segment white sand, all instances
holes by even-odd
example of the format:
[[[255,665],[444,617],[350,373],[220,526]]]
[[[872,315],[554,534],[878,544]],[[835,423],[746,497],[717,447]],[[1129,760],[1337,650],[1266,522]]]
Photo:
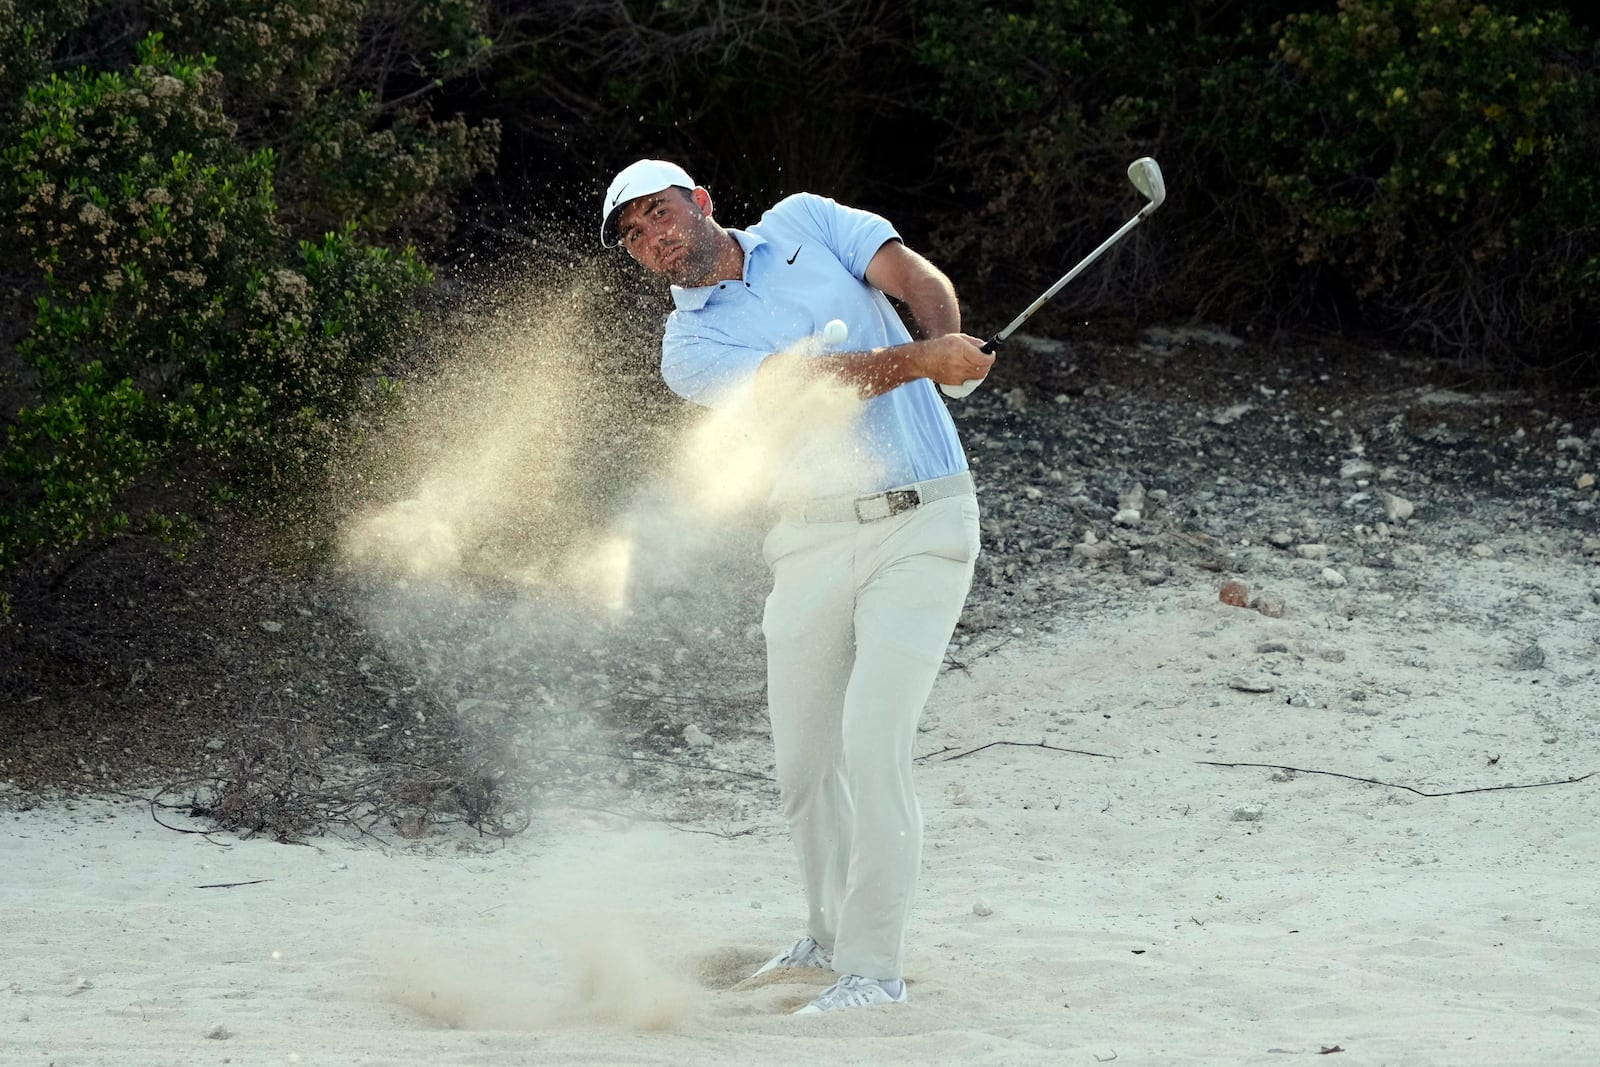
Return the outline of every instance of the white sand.
[[[775,816],[677,827],[564,810],[502,847],[317,840],[307,847],[181,834],[156,825],[141,805],[79,803],[0,816],[0,1062],[38,1065],[671,1063],[1278,1064],[1340,1046],[1339,1066],[1600,1063],[1600,775],[1578,784],[1431,798],[1343,778],[1202,765],[1202,760],[1287,764],[1442,791],[1575,777],[1600,768],[1600,689],[1593,667],[1600,625],[1583,562],[1531,556],[1511,564],[1462,556],[1425,562],[1416,593],[1394,596],[1318,589],[1319,562],[1278,587],[1292,607],[1284,620],[1216,604],[1212,575],[1089,602],[1054,635],[1029,634],[943,678],[928,713],[925,752],[1011,739],[1114,754],[1117,761],[1016,746],[925,763],[919,780],[927,819],[926,866],[910,945],[908,1006],[798,1019],[788,1015],[828,981],[815,971],[741,981],[768,954],[799,934],[800,903],[789,846]],[[1506,658],[1531,633],[1550,656],[1542,670],[1511,670]],[[1225,683],[1233,675],[1270,678],[1274,693],[1241,693]],[[1353,621],[1332,609],[1336,598],[1365,605]],[[1299,688],[1319,706],[1284,703]]]

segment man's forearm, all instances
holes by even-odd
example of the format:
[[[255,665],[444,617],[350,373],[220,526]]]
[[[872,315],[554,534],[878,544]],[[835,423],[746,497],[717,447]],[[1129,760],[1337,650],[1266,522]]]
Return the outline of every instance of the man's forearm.
[[[757,375],[757,395],[779,400],[798,375],[818,375],[852,387],[864,398],[875,397],[916,379],[927,376],[920,358],[922,341],[868,350],[811,357],[791,355],[776,355],[764,361]]]

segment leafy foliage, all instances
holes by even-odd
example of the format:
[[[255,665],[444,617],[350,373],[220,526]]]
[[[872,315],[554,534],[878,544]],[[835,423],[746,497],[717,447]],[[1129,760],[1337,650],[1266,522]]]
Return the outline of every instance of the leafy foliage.
[[[0,126],[0,201],[12,230],[0,267],[37,294],[30,326],[19,340],[0,460],[0,572],[129,530],[140,504],[150,507],[143,525],[158,537],[185,528],[182,512],[209,492],[230,493],[246,485],[257,499],[309,486],[336,439],[360,426],[352,418],[385,389],[379,374],[405,340],[414,296],[431,276],[414,248],[385,238],[448,228],[450,192],[493,163],[494,126],[430,118],[424,98],[447,68],[460,70],[483,50],[472,5],[456,0],[381,10],[376,4],[262,0],[249,3],[47,4],[0,0],[0,82],[23,87]],[[386,69],[374,87],[346,92],[344,81],[373,75],[362,50],[383,34],[394,57],[429,48],[430,64],[407,62],[400,100]],[[130,25],[165,24],[173,33],[147,33],[124,64],[88,23],[114,6]],[[105,66],[59,67],[58,54],[73,46],[101,59]],[[286,175],[294,200],[286,211],[279,187]]]
[[[1600,185],[1594,171],[1600,140],[1593,47],[1558,10],[1523,18],[1459,0],[1343,0],[1337,14],[1299,14],[1283,21],[1275,71],[1254,96],[1260,115],[1237,146],[1254,165],[1254,177],[1286,213],[1282,242],[1291,244],[1300,263],[1333,267],[1376,318],[1449,350],[1513,350],[1593,309],[1600,290]]]

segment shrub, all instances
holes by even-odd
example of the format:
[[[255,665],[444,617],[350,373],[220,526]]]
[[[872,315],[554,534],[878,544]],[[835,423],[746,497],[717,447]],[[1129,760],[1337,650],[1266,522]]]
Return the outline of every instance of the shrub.
[[[387,344],[404,325],[406,301],[429,276],[415,254],[365,246],[352,226],[286,249],[273,195],[274,153],[241,148],[223,110],[215,63],[175,58],[152,36],[129,72],[57,74],[33,86],[16,114],[11,145],[0,156],[16,237],[48,286],[19,350],[34,397],[9,429],[0,462],[7,504],[0,511],[0,569],[128,528],[122,503],[129,488],[199,460],[214,471],[248,474],[263,489],[287,487],[311,470],[342,417],[352,410]]]
[[[1183,8],[1158,4],[1138,8],[1124,1],[1045,0],[997,5],[979,0],[938,0],[927,5],[919,24],[918,57],[939,78],[935,110],[950,126],[944,157],[972,198],[972,211],[952,212],[934,231],[944,254],[961,263],[967,275],[996,285],[1017,284],[1029,289],[1099,243],[1109,221],[1136,205],[1123,175],[1129,160],[1158,150],[1183,68],[1174,52],[1198,46],[1181,40]]]
[[[1282,20],[1272,69],[1236,102],[1245,108],[1229,149],[1250,163],[1249,179],[1284,213],[1273,243],[1304,266],[1326,271],[1351,293],[1371,324],[1474,362],[1509,357],[1530,365],[1553,361],[1578,343],[1578,324],[1594,317],[1600,292],[1600,127],[1594,43],[1559,10],[1522,17],[1464,0],[1341,0],[1337,13],[1301,13]]]

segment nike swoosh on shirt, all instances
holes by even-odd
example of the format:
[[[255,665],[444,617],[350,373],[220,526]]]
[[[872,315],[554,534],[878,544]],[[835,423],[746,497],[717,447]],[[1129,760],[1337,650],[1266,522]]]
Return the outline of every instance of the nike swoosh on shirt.
[[[787,265],[793,265],[800,252],[803,247],[803,244],[797,247],[793,255],[786,260]]]

